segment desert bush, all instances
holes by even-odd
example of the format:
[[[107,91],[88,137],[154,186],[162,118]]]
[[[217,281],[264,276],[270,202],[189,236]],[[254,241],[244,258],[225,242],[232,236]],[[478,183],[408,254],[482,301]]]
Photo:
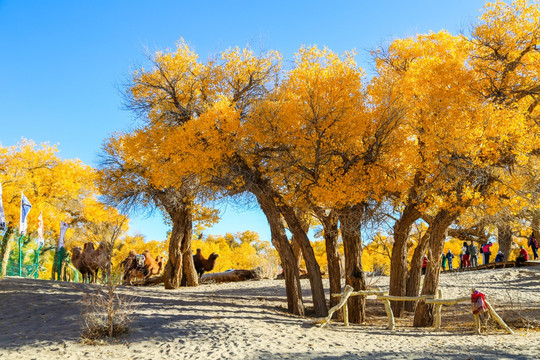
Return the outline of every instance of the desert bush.
[[[128,332],[131,324],[136,316],[137,302],[135,298],[118,293],[115,285],[106,284],[102,286],[98,286],[91,290],[83,288],[78,288],[83,292],[81,316],[81,337],[84,343],[94,344],[109,339],[116,338]]]

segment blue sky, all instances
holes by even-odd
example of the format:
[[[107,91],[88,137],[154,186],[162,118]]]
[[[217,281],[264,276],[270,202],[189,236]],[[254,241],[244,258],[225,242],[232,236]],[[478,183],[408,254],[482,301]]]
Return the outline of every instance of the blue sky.
[[[372,65],[368,51],[395,38],[445,29],[453,33],[467,32],[479,15],[484,2],[476,0],[372,1],[176,1],[157,0],[151,1],[78,1],[0,0],[0,144],[10,147],[24,138],[58,145],[61,158],[77,158],[95,167],[101,143],[114,131],[126,130],[134,124],[131,114],[122,110],[122,86],[134,67],[146,64],[144,50],[173,49],[178,39],[183,38],[199,54],[201,61],[229,47],[250,45],[254,49],[271,49],[280,51],[286,61],[291,61],[298,48],[305,44],[325,46],[339,53],[353,49],[358,52],[357,61],[369,74]],[[221,234],[249,230],[257,231],[263,240],[270,240],[270,233],[264,216],[257,210],[240,212],[227,205],[220,223],[205,234]],[[131,221],[131,231],[142,233],[149,239],[163,240],[168,229],[158,215],[148,218],[140,217]]]

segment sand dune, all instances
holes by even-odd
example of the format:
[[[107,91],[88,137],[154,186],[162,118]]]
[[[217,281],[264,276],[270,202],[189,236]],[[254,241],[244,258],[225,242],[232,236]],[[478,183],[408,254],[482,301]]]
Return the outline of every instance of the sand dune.
[[[386,317],[381,303],[375,300],[368,301],[368,320],[366,324],[346,327],[339,323],[332,323],[332,327],[323,329],[313,326],[313,318],[302,318],[286,314],[285,292],[283,280],[248,281],[239,283],[211,284],[171,291],[160,287],[144,288],[118,287],[122,294],[135,296],[138,308],[131,332],[110,345],[87,345],[80,342],[81,292],[66,283],[15,278],[0,279],[0,359],[248,359],[512,359],[540,359],[540,330],[517,328],[516,335],[508,335],[492,324],[487,335],[473,334],[473,321],[469,303],[444,309],[442,331],[412,328],[412,315],[397,320],[397,331],[386,331]],[[522,269],[506,269],[442,274],[441,285],[445,297],[467,296],[471,287],[476,287],[487,294],[488,298],[497,311],[511,323],[521,318],[540,321],[540,267]],[[370,279],[383,289],[388,288],[388,277]],[[304,290],[304,299],[310,307],[309,290]],[[304,289],[310,288],[306,279],[301,283]],[[95,285],[79,285],[91,290]]]

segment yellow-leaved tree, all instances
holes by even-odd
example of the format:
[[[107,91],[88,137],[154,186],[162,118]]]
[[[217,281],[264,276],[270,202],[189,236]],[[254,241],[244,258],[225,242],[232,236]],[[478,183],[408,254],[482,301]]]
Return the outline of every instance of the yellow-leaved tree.
[[[22,140],[18,145],[7,147],[0,147],[0,181],[2,185],[4,206],[7,226],[2,241],[1,257],[2,265],[2,274],[5,274],[8,259],[14,238],[18,232],[20,218],[21,192],[25,195],[32,206],[27,218],[28,227],[26,240],[28,249],[38,249],[35,241],[37,237],[38,217],[42,213],[44,232],[44,245],[39,251],[41,262],[47,264],[50,258],[42,256],[52,250],[57,250],[61,220],[67,223],[72,223],[73,215],[81,208],[81,200],[92,195],[94,191],[94,174],[92,169],[78,160],[63,160],[58,157],[56,147],[46,144],[37,145],[30,140]]]

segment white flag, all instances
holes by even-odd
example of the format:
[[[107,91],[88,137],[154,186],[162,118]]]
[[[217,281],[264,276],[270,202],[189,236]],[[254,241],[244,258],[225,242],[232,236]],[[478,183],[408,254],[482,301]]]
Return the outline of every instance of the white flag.
[[[2,196],[2,186],[0,182],[0,230],[5,230],[6,228],[5,216],[3,207]]]
[[[27,224],[26,219],[29,212],[32,206],[29,202],[27,198],[25,197],[24,193],[21,192],[21,200],[20,221],[20,226],[19,230],[20,234],[25,235],[26,235],[27,228]]]
[[[68,228],[68,224],[64,223],[66,222],[61,221],[60,228],[60,235],[58,245],[58,249],[61,249],[63,246],[64,248],[64,237],[65,233]]]
[[[38,218],[38,226],[37,230],[38,234],[38,242],[39,246],[43,246],[44,245],[43,228],[43,221],[42,212],[40,212],[40,214]]]

